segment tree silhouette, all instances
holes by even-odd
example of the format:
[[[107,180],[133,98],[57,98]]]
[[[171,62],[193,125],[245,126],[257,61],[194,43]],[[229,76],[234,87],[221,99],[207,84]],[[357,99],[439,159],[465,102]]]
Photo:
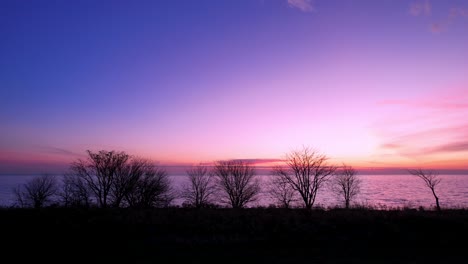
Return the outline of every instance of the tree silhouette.
[[[142,163],[135,172],[138,176],[138,179],[131,189],[125,194],[125,200],[130,207],[148,208],[151,207],[166,207],[172,202],[175,196],[171,186],[171,182],[166,171],[151,164],[147,161],[137,161]]]
[[[290,208],[293,202],[297,201],[296,192],[284,178],[279,175],[273,175],[270,179],[268,186],[267,192],[272,199],[282,208]]]
[[[361,179],[358,178],[356,170],[352,167],[345,164],[343,164],[336,172],[333,178],[332,183],[332,189],[338,196],[344,200],[345,207],[347,210],[350,206],[350,202],[357,196],[360,191],[361,183]]]
[[[260,187],[259,182],[255,176],[255,170],[249,163],[238,160],[230,160],[228,161],[219,161],[215,163],[214,170],[214,174],[217,180],[217,184],[221,192],[221,200],[225,203],[230,204],[234,208],[244,208],[248,203],[256,200],[260,191]]]
[[[198,208],[206,206],[211,203],[213,197],[216,191],[216,186],[215,186],[212,174],[209,171],[207,166],[199,165],[191,168],[186,171],[188,177],[189,183],[183,187],[182,192],[182,196],[185,200],[185,202],[189,204]]]
[[[85,190],[89,190],[97,202],[99,207],[122,207],[126,206],[135,207],[152,207],[167,206],[174,198],[170,180],[165,170],[156,167],[149,161],[144,159],[132,157],[125,152],[107,151],[103,150],[96,153],[88,151],[88,156],[86,160],[79,160],[72,164],[70,176],[75,178],[68,180],[70,186],[74,186],[74,197],[78,196],[84,199]]]
[[[294,151],[286,155],[286,166],[278,166],[274,168],[274,173],[280,177],[285,182],[294,190],[299,194],[303,201],[304,207],[308,209],[311,209],[315,202],[318,191],[322,188],[324,184],[337,168],[327,163],[328,158],[324,155],[318,153],[305,146],[302,150]]]
[[[431,191],[435,199],[436,203],[436,207],[439,212],[441,210],[439,202],[439,198],[436,194],[435,190],[441,181],[441,180],[438,173],[434,171],[430,170],[415,169],[413,170],[408,170],[410,174],[411,174],[418,177],[423,180],[425,184]]]
[[[89,207],[91,204],[91,195],[90,191],[88,187],[82,178],[71,175],[65,175],[62,179],[62,189],[59,195],[61,199],[63,206],[68,207]]]
[[[114,182],[111,187],[110,195],[112,200],[112,205],[115,207],[121,207],[125,202],[129,202],[125,199],[131,195],[136,193],[140,183],[140,182],[144,176],[145,178],[147,174],[152,174],[154,166],[148,161],[143,159],[133,158],[127,161],[123,166],[119,167],[116,173],[115,177]]]
[[[124,168],[125,164],[129,159],[129,155],[123,152],[107,151],[102,150],[97,153],[87,150],[88,156],[86,160],[79,160],[71,165],[71,174],[82,179],[94,195],[95,196],[99,206],[104,208],[109,206],[111,190],[115,183],[116,175]]]
[[[54,176],[46,175],[41,175],[43,176],[36,177],[26,183],[22,185],[17,186],[13,191],[17,203],[22,207],[30,207],[39,208],[43,207],[52,201],[52,197],[56,195],[58,190],[56,178]]]

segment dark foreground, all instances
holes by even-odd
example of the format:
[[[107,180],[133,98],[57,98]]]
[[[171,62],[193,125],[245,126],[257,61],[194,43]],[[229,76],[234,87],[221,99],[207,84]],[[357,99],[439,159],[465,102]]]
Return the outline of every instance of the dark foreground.
[[[206,209],[202,210],[174,208],[141,210],[119,209],[92,209],[84,210],[57,208],[39,210],[27,209],[0,209],[0,217],[2,262],[10,257],[16,262],[46,261],[46,263],[159,263],[183,262],[188,263],[466,263],[468,243],[468,210],[450,210],[439,213],[432,211],[398,211],[346,210],[316,211],[273,209],[247,209],[243,210],[221,209]]]

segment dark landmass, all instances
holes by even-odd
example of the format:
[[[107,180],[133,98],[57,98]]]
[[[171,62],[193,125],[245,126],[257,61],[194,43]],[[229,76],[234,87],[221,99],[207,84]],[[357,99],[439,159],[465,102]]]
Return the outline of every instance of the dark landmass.
[[[77,263],[172,263],[176,262],[195,263],[465,263],[468,234],[468,210],[445,210],[441,212],[431,211],[403,210],[384,211],[359,209],[351,210],[324,210],[250,209],[201,209],[177,208],[153,209],[88,209],[46,208],[42,209],[0,209],[0,220],[3,260],[11,257],[14,262]]]

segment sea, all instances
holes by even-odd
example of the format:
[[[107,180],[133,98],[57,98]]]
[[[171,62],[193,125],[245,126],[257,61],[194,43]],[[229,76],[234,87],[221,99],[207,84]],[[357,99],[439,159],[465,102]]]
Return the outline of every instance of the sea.
[[[370,207],[377,209],[434,208],[435,204],[435,200],[430,190],[421,179],[411,175],[357,175],[361,180],[361,188],[352,205]],[[436,193],[439,197],[441,207],[446,208],[468,208],[468,175],[440,175],[441,180],[440,184],[436,187]],[[9,207],[15,204],[13,189],[17,186],[25,183],[38,175],[0,175],[0,206],[5,207]],[[315,205],[324,208],[329,208],[342,205],[341,199],[326,185],[318,191]],[[258,175],[262,187],[262,191],[259,195],[257,200],[249,204],[250,207],[266,207],[271,206],[274,202],[269,195],[267,190],[268,182],[275,176]],[[187,183],[187,177],[183,175],[170,175],[173,187],[176,191],[181,189],[183,185]],[[180,198],[174,200],[173,205],[181,205],[184,201]]]

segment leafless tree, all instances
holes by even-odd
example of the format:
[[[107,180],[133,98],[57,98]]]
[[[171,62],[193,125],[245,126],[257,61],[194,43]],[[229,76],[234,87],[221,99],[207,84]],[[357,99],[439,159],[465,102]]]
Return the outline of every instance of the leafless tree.
[[[294,151],[286,155],[286,166],[278,166],[274,168],[275,174],[281,177],[283,181],[288,183],[290,187],[298,193],[302,199],[306,209],[311,209],[315,202],[318,191],[322,188],[324,184],[328,179],[336,170],[336,166],[328,164],[328,158],[324,155],[310,149],[305,146],[302,150]]]
[[[350,202],[359,194],[362,181],[357,176],[357,172],[353,167],[343,164],[336,172],[333,178],[332,183],[332,189],[338,196],[344,200],[345,207],[347,210],[350,206]]]
[[[130,157],[129,155],[123,152],[107,151],[102,150],[97,153],[87,150],[88,156],[86,160],[79,160],[71,165],[71,174],[82,179],[86,184],[96,198],[97,202],[100,207],[109,207],[111,198],[110,195],[115,182],[116,176],[123,168]]]
[[[174,192],[171,186],[171,182],[166,171],[153,165],[145,164],[147,165],[141,167],[140,175],[133,189],[125,194],[125,200],[130,207],[137,207],[141,208],[154,207],[165,207],[169,205],[174,198]]]
[[[216,178],[217,185],[221,192],[221,198],[222,202],[229,204],[234,208],[244,208],[248,203],[256,200],[260,191],[260,185],[258,180],[255,175],[255,171],[253,166],[246,162],[238,160],[230,160],[228,161],[219,161],[215,163],[214,170],[214,174]]]
[[[26,201],[25,199],[25,195],[23,194],[23,190],[22,185],[18,185],[14,187],[12,191],[13,193],[15,206],[23,207],[27,207],[28,206]]]
[[[52,201],[52,198],[56,195],[58,190],[56,178],[54,176],[46,175],[41,175],[43,176],[36,177],[24,184],[18,187],[13,190],[17,202],[21,207],[31,206],[35,208],[39,208],[43,207]]]
[[[88,151],[88,156],[86,160],[79,160],[72,164],[69,183],[83,195],[85,190],[89,190],[100,207],[106,207],[110,206],[117,207],[127,206],[136,207],[166,206],[174,199],[174,196],[169,178],[165,171],[156,167],[148,160],[132,157],[125,152],[105,151],[103,150],[96,153]]]
[[[62,189],[59,195],[61,196],[62,204],[66,207],[89,207],[91,204],[91,195],[90,191],[88,187],[82,178],[71,175],[65,175],[62,179]]]
[[[211,203],[213,197],[216,191],[216,187],[214,183],[212,174],[209,171],[207,166],[199,165],[191,168],[186,171],[189,180],[188,184],[183,187],[182,192],[182,196],[185,200],[186,203],[198,208],[204,207]]]
[[[411,174],[418,177],[423,180],[425,184],[431,191],[435,199],[436,203],[436,207],[439,212],[441,210],[439,202],[439,198],[436,194],[435,190],[438,185],[441,181],[441,179],[438,173],[434,171],[430,170],[414,169],[408,170],[410,174]]]
[[[267,190],[268,194],[280,207],[285,208],[290,208],[293,202],[297,201],[296,192],[284,178],[279,175],[273,175],[270,179]]]
[[[111,190],[110,194],[112,201],[112,205],[115,207],[120,207],[125,201],[125,197],[128,197],[130,194],[135,193],[139,183],[148,173],[153,173],[153,166],[150,161],[144,159],[136,158],[132,158],[127,161],[123,166],[119,167],[116,173],[113,185],[111,186]]]

